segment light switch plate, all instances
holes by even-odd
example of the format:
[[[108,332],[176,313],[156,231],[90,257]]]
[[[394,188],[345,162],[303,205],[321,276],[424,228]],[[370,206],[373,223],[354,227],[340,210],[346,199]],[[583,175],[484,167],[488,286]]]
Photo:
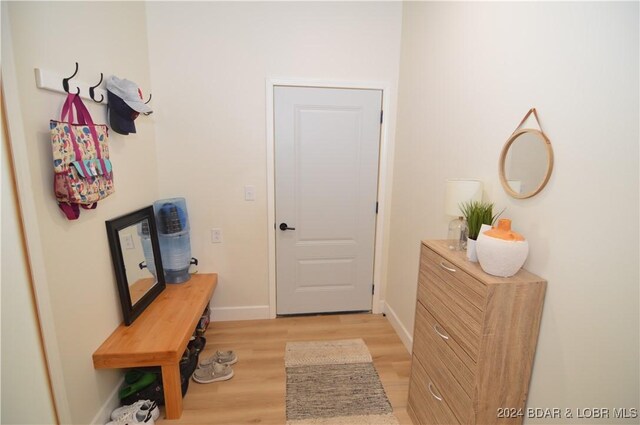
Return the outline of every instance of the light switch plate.
[[[255,186],[251,185],[248,185],[244,187],[245,201],[255,201]]]

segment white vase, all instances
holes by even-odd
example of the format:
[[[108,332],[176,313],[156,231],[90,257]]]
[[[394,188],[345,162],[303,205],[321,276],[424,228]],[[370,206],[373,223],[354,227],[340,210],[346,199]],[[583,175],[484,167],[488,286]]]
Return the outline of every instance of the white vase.
[[[524,240],[518,241],[501,239],[484,235],[485,231],[492,228],[484,224],[480,231],[476,244],[476,251],[478,260],[482,269],[487,273],[495,276],[504,277],[509,277],[515,275],[520,269],[526,260],[529,249],[528,241]]]
[[[467,255],[467,259],[472,262],[478,262],[478,260],[476,250],[476,242],[478,241],[471,239],[467,239],[467,252],[466,250]]]

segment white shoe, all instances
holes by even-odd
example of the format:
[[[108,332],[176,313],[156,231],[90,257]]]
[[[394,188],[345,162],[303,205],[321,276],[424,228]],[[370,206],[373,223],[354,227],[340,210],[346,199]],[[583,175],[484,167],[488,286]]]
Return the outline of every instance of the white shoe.
[[[132,410],[125,414],[125,415],[114,421],[109,422],[105,425],[135,425],[139,424],[150,425],[156,425],[152,415],[151,411],[144,411],[140,410],[134,411]]]
[[[158,419],[160,414],[160,410],[155,402],[148,400],[140,400],[132,404],[120,407],[115,409],[111,414],[111,420],[116,421],[128,414],[132,412],[143,412],[145,416],[149,412],[154,421]]]

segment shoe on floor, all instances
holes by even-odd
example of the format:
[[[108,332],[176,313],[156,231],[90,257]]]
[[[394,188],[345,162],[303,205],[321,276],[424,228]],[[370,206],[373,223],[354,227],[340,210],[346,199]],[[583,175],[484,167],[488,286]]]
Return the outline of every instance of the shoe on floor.
[[[188,347],[192,349],[193,350],[195,350],[196,354],[201,352],[204,348],[206,344],[206,338],[201,336],[196,336],[194,337],[192,336],[189,343],[188,342]]]
[[[130,411],[117,419],[117,420],[109,422],[105,425],[136,425],[140,424],[149,425],[155,425],[155,422],[153,418],[152,412],[148,410],[145,411],[141,410],[130,410]]]
[[[227,351],[216,351],[216,353],[200,362],[199,367],[206,367],[210,365],[215,362],[216,363],[227,365],[232,365],[237,362],[238,358],[235,352],[231,350]]]
[[[208,366],[202,367],[198,367],[192,376],[194,381],[203,384],[227,380],[232,378],[234,373],[232,369],[229,365],[213,362]]]
[[[146,372],[141,375],[135,374],[131,376],[129,380],[133,380],[134,376],[139,378],[133,382],[119,389],[119,398],[124,399],[147,387],[157,380],[157,376],[155,373]],[[125,383],[127,378],[125,374]]]
[[[111,414],[111,419],[115,421],[131,412],[140,411],[145,413],[150,412],[153,420],[157,420],[160,414],[160,410],[155,402],[148,400],[140,400],[132,404],[120,407],[115,409]]]

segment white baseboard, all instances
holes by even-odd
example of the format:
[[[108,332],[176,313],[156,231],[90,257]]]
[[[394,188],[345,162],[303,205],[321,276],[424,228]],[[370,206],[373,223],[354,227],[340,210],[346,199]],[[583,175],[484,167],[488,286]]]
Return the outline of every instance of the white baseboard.
[[[226,321],[247,320],[270,319],[270,310],[268,305],[260,305],[258,306],[221,307],[212,307],[211,321]]]
[[[406,328],[399,319],[397,315],[393,309],[389,305],[385,303],[384,311],[390,323],[400,338],[408,352],[411,353],[412,351],[413,339],[412,335]]]
[[[114,409],[120,405],[120,401],[118,395],[119,390],[122,385],[124,381],[124,376],[119,381],[115,388],[100,409],[91,422],[91,424],[99,425],[104,424],[111,421],[111,413]]]

